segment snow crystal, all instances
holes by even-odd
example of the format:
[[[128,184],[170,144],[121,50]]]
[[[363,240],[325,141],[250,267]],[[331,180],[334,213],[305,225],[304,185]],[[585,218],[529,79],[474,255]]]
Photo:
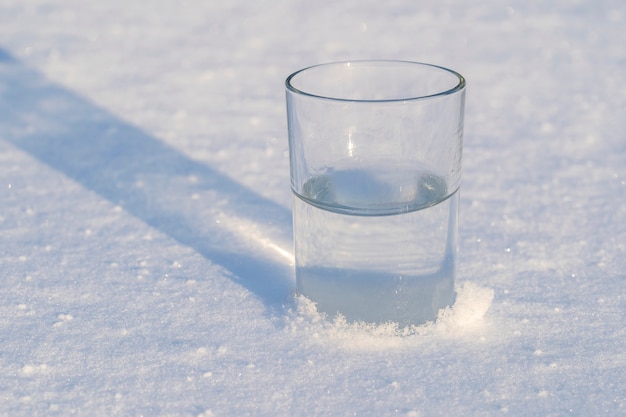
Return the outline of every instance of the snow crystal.
[[[492,289],[484,288],[469,282],[465,282],[458,287],[456,300],[453,306],[441,310],[436,321],[417,326],[409,326],[401,327],[394,322],[378,324],[359,322],[347,322],[343,316],[328,317],[324,314],[317,311],[314,302],[303,296],[297,297],[297,312],[290,317],[289,325],[292,331],[301,333],[317,343],[325,343],[353,350],[378,351],[393,348],[413,346],[419,345],[421,340],[426,337],[461,337],[480,325],[494,298],[494,293]]]

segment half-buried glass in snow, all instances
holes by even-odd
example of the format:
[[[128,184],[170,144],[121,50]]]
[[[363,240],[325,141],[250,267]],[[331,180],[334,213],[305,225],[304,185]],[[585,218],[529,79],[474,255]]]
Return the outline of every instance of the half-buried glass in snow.
[[[459,73],[437,66],[413,62],[372,60],[332,63],[310,67],[294,73],[286,79],[286,92],[289,138],[291,185],[294,194],[293,211],[297,291],[317,304],[318,311],[333,316],[339,312],[349,321],[396,322],[403,326],[435,320],[439,310],[453,303],[457,245],[457,226],[462,147],[465,81]]]

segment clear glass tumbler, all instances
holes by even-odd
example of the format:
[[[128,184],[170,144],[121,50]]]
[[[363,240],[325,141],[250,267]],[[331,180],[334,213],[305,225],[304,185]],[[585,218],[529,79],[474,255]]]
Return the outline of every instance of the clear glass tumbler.
[[[454,287],[456,264],[458,204],[461,169],[465,81],[459,73],[438,66],[414,62],[372,60],[322,64],[295,72],[286,79],[286,93],[289,139],[291,186],[294,194],[293,213],[297,291],[315,302],[319,311],[329,315],[342,314],[348,321],[395,322],[402,326],[435,320],[440,309],[453,304],[455,297]]]

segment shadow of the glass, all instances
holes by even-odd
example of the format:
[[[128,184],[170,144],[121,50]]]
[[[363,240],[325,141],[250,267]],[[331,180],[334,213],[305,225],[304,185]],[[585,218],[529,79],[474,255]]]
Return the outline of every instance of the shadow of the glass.
[[[8,52],[0,48],[0,139],[7,141],[122,208],[145,223],[193,249],[211,261],[224,267],[232,273],[233,279],[254,293],[271,309],[290,302],[294,287],[291,247],[291,214],[288,209],[260,195],[206,165],[189,158],[173,148],[70,91],[49,81],[43,75],[19,62]]]

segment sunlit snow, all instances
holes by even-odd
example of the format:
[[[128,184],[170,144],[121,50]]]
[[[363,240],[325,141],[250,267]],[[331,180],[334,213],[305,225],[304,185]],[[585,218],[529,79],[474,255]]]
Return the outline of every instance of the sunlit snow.
[[[626,3],[622,0],[460,1],[304,1],[298,0],[166,1],[1,0],[0,11],[0,415],[171,416],[617,416],[626,414],[626,97],[624,88]],[[371,58],[413,60],[445,66],[460,72],[468,80],[459,227],[459,261],[456,305],[441,312],[438,321],[417,327],[355,323],[318,314],[312,302],[295,296],[284,80],[293,71],[322,62]]]

